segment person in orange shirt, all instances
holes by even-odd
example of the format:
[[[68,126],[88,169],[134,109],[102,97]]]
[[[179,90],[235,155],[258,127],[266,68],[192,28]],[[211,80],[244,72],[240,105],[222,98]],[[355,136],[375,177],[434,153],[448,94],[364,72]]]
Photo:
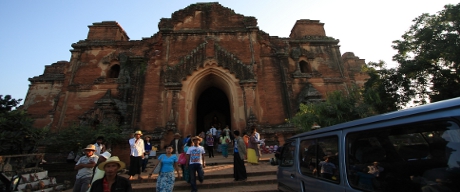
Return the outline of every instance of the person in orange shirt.
[[[244,131],[243,135],[243,139],[246,146],[247,147],[248,147],[249,139],[249,137],[246,131],[245,133]]]
[[[249,138],[250,138],[247,133],[248,132],[244,132],[243,135],[243,140],[246,146],[247,149],[249,145]],[[245,159],[247,159],[247,151],[246,149]]]

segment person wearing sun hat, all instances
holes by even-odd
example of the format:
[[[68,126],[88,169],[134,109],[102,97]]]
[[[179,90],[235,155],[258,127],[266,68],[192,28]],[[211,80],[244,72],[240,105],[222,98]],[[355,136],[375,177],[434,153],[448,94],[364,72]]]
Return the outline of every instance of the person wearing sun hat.
[[[190,183],[192,188],[191,192],[197,191],[196,178],[196,173],[198,173],[198,179],[200,183],[202,183],[204,179],[204,173],[203,169],[205,166],[205,156],[204,158],[205,151],[203,147],[198,144],[202,141],[202,137],[196,136],[191,139],[194,144],[193,146],[189,147],[189,148],[186,153],[187,154],[186,169],[189,169],[190,179]]]
[[[174,139],[170,142],[170,146],[171,145],[173,149],[172,153],[176,155],[178,158],[180,153],[181,154],[183,152],[183,148],[184,144],[182,138],[181,140],[181,136],[180,133],[175,133],[174,135]]]
[[[97,167],[99,170],[103,170],[105,172],[104,177],[99,179],[94,182],[91,188],[90,192],[115,191],[126,192],[132,192],[132,187],[130,182],[127,178],[122,177],[117,174],[121,169],[125,168],[125,163],[119,160],[118,156],[112,156],[104,162],[100,163]]]
[[[93,183],[97,180],[103,177],[104,175],[104,171],[96,168],[93,171],[92,183]],[[96,167],[107,160],[111,157],[111,155],[108,151],[104,151],[99,157],[98,164],[97,162]]]
[[[144,157],[145,149],[144,142],[142,138],[141,139],[142,133],[141,131],[137,131],[134,133],[134,137],[129,140],[130,148],[131,152],[130,153],[130,160],[129,175],[130,175],[129,179],[132,180],[134,176],[134,175],[138,174],[138,180],[142,179],[141,175],[141,171],[142,161]]]
[[[84,149],[85,155],[85,156],[80,157],[80,158],[73,169],[78,170],[76,177],[76,180],[73,188],[73,192],[86,192],[91,184],[91,180],[93,175],[93,168],[95,167],[99,157],[93,153],[97,150],[96,149],[95,145],[91,144]]]

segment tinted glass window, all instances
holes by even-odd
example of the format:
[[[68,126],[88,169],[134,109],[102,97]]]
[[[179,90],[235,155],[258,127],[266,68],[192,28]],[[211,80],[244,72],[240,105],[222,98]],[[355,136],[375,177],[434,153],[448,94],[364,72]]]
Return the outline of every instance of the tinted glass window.
[[[281,156],[281,161],[280,166],[286,167],[293,166],[294,164],[295,146],[295,141],[291,141],[293,142],[289,142],[284,145],[283,148]]]
[[[334,136],[335,137],[327,137],[314,139],[304,140],[301,141],[299,149],[300,167],[302,174],[323,179],[329,180],[334,182],[338,182],[340,173],[339,169],[338,156],[338,137]]]
[[[356,188],[375,191],[460,191],[460,129],[457,123],[450,121],[440,121],[383,128],[379,129],[357,132],[348,134],[346,138],[347,142],[347,174],[350,185]]]

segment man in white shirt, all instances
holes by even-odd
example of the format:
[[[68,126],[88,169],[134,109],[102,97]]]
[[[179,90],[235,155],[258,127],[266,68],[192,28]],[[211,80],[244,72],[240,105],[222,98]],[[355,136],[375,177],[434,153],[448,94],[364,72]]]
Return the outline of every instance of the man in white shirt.
[[[139,138],[143,135],[141,131],[137,131],[134,133],[134,137],[129,140],[130,148],[131,149],[130,156],[130,161],[129,176],[130,174],[129,180],[133,180],[134,175],[138,174],[138,179],[141,180],[141,172],[142,160],[144,156],[145,149],[144,147],[144,143],[143,139]]]
[[[83,156],[79,159],[74,168],[76,170],[78,170],[76,177],[76,180],[73,188],[73,192],[86,192],[91,184],[91,180],[93,175],[93,168],[95,167],[98,160],[98,156],[93,153],[97,150],[93,144],[89,144],[84,150],[85,152],[85,156]]]
[[[105,145],[103,144],[104,138],[103,136],[99,136],[98,138],[97,136],[96,143],[94,144],[96,148],[95,155],[100,156],[101,156],[102,153],[105,152]]]
[[[212,136],[216,136],[217,130],[214,126],[211,126],[210,130],[209,131],[211,132]]]
[[[192,138],[192,142],[194,143],[186,152],[187,156],[186,169],[189,169],[190,173],[190,183],[192,188],[191,192],[195,192],[197,191],[196,178],[196,173],[198,173],[198,179],[200,183],[202,183],[204,179],[204,173],[203,169],[205,166],[205,161],[204,157],[205,151],[203,147],[198,144],[203,140],[198,136],[196,136]]]

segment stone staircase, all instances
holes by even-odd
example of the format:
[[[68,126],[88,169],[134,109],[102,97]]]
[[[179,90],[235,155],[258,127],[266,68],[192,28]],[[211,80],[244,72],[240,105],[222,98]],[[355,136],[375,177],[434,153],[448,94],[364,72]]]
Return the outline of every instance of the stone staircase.
[[[214,158],[206,158],[207,164],[206,168],[204,168],[205,176],[204,182],[201,185],[197,180],[197,187],[199,192],[215,192],[216,190],[221,191],[250,191],[255,192],[262,191],[266,192],[277,191],[276,168],[278,167],[270,165],[269,160],[274,155],[270,154],[266,154],[261,159],[259,165],[246,164],[248,179],[245,181],[233,181],[233,156],[231,155],[227,158],[217,156]],[[157,160],[150,160],[147,170],[147,172],[141,174],[143,180],[133,180],[131,181],[134,192],[147,192],[155,191],[156,181],[157,175],[153,175],[152,179],[147,179],[147,175],[151,172]],[[181,179],[175,181],[174,191],[179,192],[184,192],[192,190],[190,184]],[[126,176],[124,173],[122,176]]]

